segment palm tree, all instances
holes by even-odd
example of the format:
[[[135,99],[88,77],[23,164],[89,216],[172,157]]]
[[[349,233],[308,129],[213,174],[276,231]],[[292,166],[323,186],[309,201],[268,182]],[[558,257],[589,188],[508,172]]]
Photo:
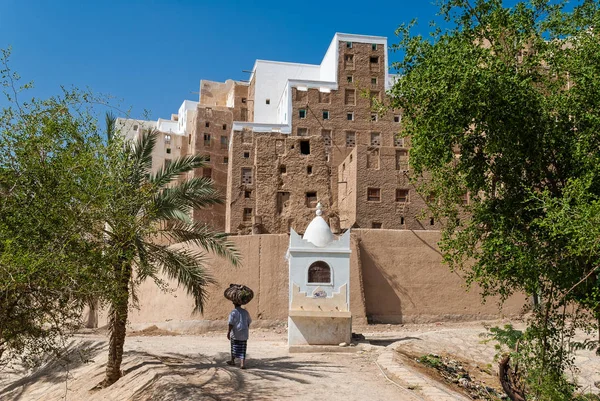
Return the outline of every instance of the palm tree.
[[[152,152],[157,141],[158,131],[141,134],[135,142],[128,141],[115,152],[111,178],[115,186],[109,207],[105,233],[106,256],[109,261],[112,286],[108,302],[110,306],[109,323],[109,354],[105,378],[101,386],[109,386],[120,378],[127,319],[130,300],[136,303],[135,289],[138,284],[149,277],[160,283],[160,276],[175,280],[195,299],[194,311],[202,312],[207,293],[207,286],[214,281],[204,267],[206,251],[227,258],[234,266],[240,262],[240,256],[225,234],[214,231],[208,225],[192,221],[190,215],[195,209],[221,203],[222,199],[213,186],[212,180],[202,177],[188,178],[185,174],[205,165],[206,157],[198,155],[182,156],[152,174]],[[107,132],[110,143],[120,142],[115,135],[115,117],[107,114]],[[204,251],[195,250],[185,245],[196,245]]]

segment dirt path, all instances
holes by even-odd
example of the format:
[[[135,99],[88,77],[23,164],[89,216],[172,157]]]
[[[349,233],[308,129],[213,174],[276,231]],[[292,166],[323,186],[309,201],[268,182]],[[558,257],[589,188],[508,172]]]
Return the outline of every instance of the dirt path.
[[[226,366],[229,344],[223,333],[199,336],[153,336],[127,337],[126,352],[123,365],[124,377],[108,389],[90,392],[91,387],[101,381],[106,360],[106,338],[89,335],[79,337],[72,348],[73,361],[69,367],[68,382],[64,380],[68,375],[62,365],[52,365],[33,375],[13,382],[0,391],[0,400],[193,400],[316,400],[320,399],[353,400],[413,400],[386,380],[375,363],[378,352],[377,346],[363,352],[319,354],[288,354],[284,334],[257,331],[253,333],[249,347],[249,370]],[[84,364],[75,362],[81,354],[91,360]]]
[[[357,352],[347,353],[292,354],[288,353],[285,327],[252,329],[249,345],[249,369],[244,370],[224,364],[229,357],[229,345],[224,332],[215,332],[202,335],[162,335],[156,330],[127,337],[123,366],[124,376],[109,388],[97,391],[90,390],[103,379],[107,355],[106,335],[94,334],[78,336],[71,345],[70,364],[55,362],[28,376],[18,372],[0,372],[0,400],[72,400],[77,401],[120,400],[288,400],[311,401],[324,399],[350,401],[367,400],[406,401],[423,400],[440,401],[439,396],[428,396],[430,389],[439,385],[425,382],[415,390],[401,389],[386,379],[376,362],[379,357],[387,354],[391,366],[383,367],[390,373],[397,365],[400,376],[391,375],[399,383],[406,382],[409,367],[397,358],[394,350],[410,352],[415,355],[433,353],[454,355],[470,362],[471,367],[495,370],[493,344],[483,344],[479,335],[486,330],[482,322],[395,326],[385,325],[354,327],[353,331],[364,333],[370,344],[359,345]],[[598,392],[600,381],[600,360],[590,351],[577,353],[578,381],[584,390]],[[502,325],[508,322],[500,321],[491,324]]]

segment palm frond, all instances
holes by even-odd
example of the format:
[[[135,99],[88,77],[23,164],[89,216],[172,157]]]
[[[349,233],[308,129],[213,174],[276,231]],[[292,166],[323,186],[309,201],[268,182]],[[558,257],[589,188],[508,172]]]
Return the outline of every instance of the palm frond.
[[[150,176],[149,181],[159,188],[161,188],[168,184],[175,179],[181,174],[191,171],[194,169],[206,166],[207,157],[203,155],[186,155],[173,160],[168,166],[162,166],[154,175]]]
[[[162,230],[160,232],[173,242],[178,244],[187,243],[194,244],[212,252],[221,257],[227,258],[234,266],[238,266],[241,262],[241,255],[236,248],[234,243],[230,241],[225,233],[218,232],[214,230],[207,224],[196,222],[190,223],[177,222]]]
[[[153,207],[152,214],[149,214],[147,217],[154,221],[159,220],[166,220],[168,221],[173,220],[182,221],[188,223],[192,221],[189,215],[191,211],[191,206],[185,201],[171,192],[167,191],[163,191],[155,196],[153,200]]]
[[[171,187],[164,188],[154,199],[156,206],[168,204],[178,205],[183,210],[188,211],[192,208],[202,208],[213,205],[223,203],[222,195],[214,188],[212,179],[203,177],[195,177]],[[160,210],[158,207],[156,210]]]
[[[155,129],[147,132],[143,132],[133,144],[132,143],[130,157],[132,158],[133,166],[132,174],[135,182],[139,182],[150,173],[152,165],[152,153],[157,141],[158,132]]]
[[[163,273],[169,278],[175,280],[186,289],[187,293],[193,297],[195,302],[194,311],[198,311],[203,312],[205,302],[208,296],[207,289],[208,285],[216,283],[215,279],[205,270],[204,263],[206,262],[204,253],[199,252],[186,249],[178,249],[146,242],[146,246],[153,259],[159,264]]]
[[[156,274],[156,268],[153,262],[151,255],[149,255],[144,241],[140,237],[136,237],[135,241],[137,261],[136,262],[138,268],[137,271],[137,281],[141,282],[150,277],[154,277]]]
[[[109,143],[113,140],[115,134],[116,124],[116,116],[110,111],[106,113],[105,117],[106,131],[107,139]]]

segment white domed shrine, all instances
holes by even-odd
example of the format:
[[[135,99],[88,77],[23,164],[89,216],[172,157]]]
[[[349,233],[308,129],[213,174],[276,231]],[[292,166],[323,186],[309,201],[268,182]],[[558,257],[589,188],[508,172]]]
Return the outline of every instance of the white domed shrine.
[[[289,297],[288,342],[291,351],[301,351],[305,346],[326,345],[337,345],[343,342],[351,343],[351,314],[349,306],[350,258],[350,231],[346,231],[340,238],[336,239],[329,226],[322,216],[322,207],[320,202],[317,206],[316,216],[307,227],[302,238],[292,229],[290,233],[289,256]]]

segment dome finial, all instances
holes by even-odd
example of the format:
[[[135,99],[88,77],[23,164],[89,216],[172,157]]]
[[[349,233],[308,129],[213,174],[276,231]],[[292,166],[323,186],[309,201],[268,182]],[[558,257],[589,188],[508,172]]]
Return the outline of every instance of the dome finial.
[[[316,207],[317,211],[316,209],[316,214],[317,216],[321,216],[323,212],[322,211],[322,206],[320,202],[318,202]]]

